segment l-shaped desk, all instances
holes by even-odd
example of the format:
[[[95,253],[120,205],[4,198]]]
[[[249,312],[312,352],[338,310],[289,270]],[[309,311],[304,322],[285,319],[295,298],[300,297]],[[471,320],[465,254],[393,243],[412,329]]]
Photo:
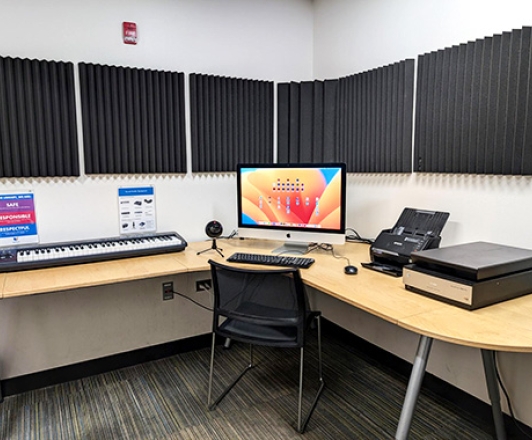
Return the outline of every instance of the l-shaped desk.
[[[352,306],[420,335],[420,339],[396,433],[396,439],[407,439],[433,339],[481,349],[489,396],[491,401],[497,439],[506,439],[495,368],[494,351],[517,352],[532,352],[532,294],[473,311],[466,310],[405,290],[402,280],[361,268],[357,276],[347,275],[338,269],[340,263],[329,252],[318,250],[310,255],[317,261],[308,269],[302,269],[301,274],[305,284]],[[197,251],[205,249],[210,243],[192,243],[182,252],[28,271],[0,273],[0,298],[6,300],[17,297],[151,278],[175,275],[180,273],[209,271],[208,259],[225,260],[214,251],[197,255]],[[270,253],[277,243],[263,241],[230,239],[217,241],[226,256],[238,251],[257,253]],[[351,263],[357,264],[368,259],[368,246],[363,244],[348,243],[334,251],[337,255],[347,257]]]

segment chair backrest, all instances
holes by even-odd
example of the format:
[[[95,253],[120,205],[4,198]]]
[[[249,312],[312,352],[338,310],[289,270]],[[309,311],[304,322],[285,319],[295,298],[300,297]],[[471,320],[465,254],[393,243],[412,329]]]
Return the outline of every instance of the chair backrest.
[[[310,311],[304,285],[298,268],[286,268],[259,270],[230,266],[210,260],[211,272],[213,282],[214,304],[213,331],[220,325],[220,318],[227,318],[260,325],[297,327],[298,343],[303,343],[305,324]]]

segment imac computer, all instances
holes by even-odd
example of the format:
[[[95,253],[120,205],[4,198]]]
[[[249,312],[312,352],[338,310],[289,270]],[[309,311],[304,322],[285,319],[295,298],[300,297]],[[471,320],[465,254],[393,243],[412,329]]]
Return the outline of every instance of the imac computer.
[[[346,165],[342,163],[327,163],[313,164],[238,164],[237,169],[238,236],[244,237],[283,241],[284,247],[274,253],[305,253],[310,243],[345,244],[346,181]]]

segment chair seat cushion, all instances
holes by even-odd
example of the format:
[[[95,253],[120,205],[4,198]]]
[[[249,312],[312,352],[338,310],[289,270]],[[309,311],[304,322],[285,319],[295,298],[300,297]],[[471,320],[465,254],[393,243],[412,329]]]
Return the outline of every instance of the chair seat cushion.
[[[299,323],[297,310],[293,309],[286,309],[270,306],[272,305],[259,304],[251,302],[244,302],[232,311],[227,312],[227,316],[241,315],[251,319],[254,317],[260,320],[275,320],[284,321],[288,325],[296,325]]]
[[[268,345],[272,344],[274,345],[278,344],[286,346],[296,346],[297,334],[297,329],[292,326],[278,326],[258,325],[253,323],[241,321],[233,319],[228,319],[218,328],[219,332],[222,336],[259,345],[264,344]]]

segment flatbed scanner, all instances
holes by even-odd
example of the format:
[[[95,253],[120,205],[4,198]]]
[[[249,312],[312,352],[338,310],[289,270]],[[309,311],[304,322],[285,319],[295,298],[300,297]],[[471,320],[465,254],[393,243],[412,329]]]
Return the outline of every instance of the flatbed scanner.
[[[449,213],[432,211],[410,208],[405,208],[395,225],[392,229],[386,229],[381,232],[370,247],[370,263],[360,263],[363,267],[381,272],[397,277],[402,276],[402,269],[404,265],[411,263],[411,253],[420,250],[437,248],[441,240],[440,234],[449,216]]]
[[[413,263],[405,266],[403,270],[403,280],[406,289],[418,293],[471,310],[479,308],[527,294],[532,292],[532,250],[485,242],[475,242],[435,249],[413,252],[411,258]]]

